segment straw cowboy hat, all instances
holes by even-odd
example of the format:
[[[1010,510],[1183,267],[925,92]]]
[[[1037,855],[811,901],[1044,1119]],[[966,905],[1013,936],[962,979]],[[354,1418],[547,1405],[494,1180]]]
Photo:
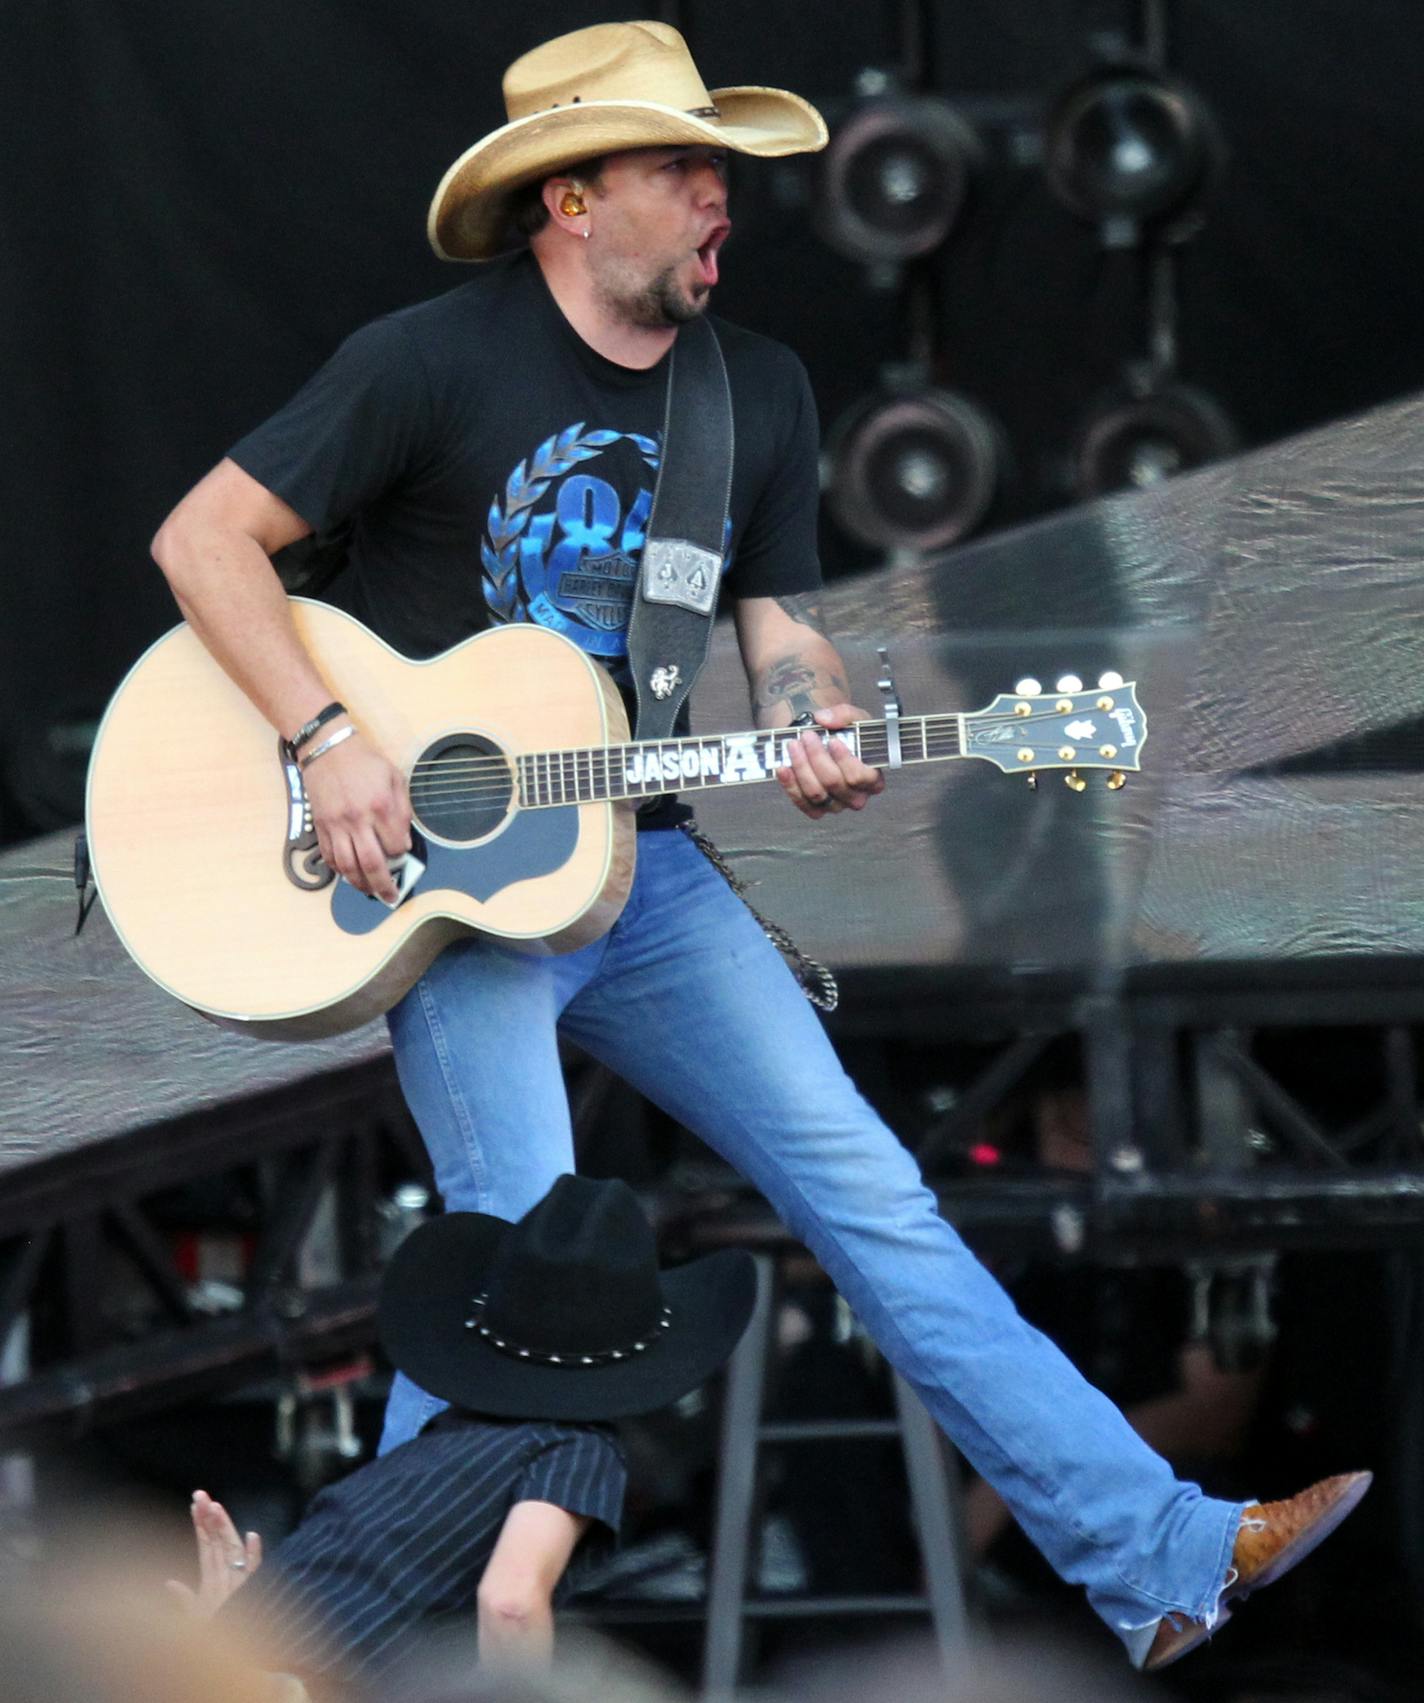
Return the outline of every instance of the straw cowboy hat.
[[[814,107],[790,92],[755,85],[707,91],[679,31],[660,22],[600,24],[557,37],[520,57],[508,68],[502,84],[509,122],[472,145],[447,171],[433,199],[428,220],[429,241],[442,259],[481,260],[496,254],[504,235],[510,193],[579,161],[630,148],[699,145],[769,158],[818,150],[827,144],[827,127]]]
[[[379,1337],[392,1363],[431,1394],[477,1413],[516,1419],[590,1421],[653,1411],[701,1385],[731,1352],[749,1321],[757,1287],[753,1260],[741,1250],[722,1250],[660,1272],[654,1234],[630,1187],[618,1180],[597,1181],[565,1174],[517,1224],[476,1212],[448,1212],[418,1227],[398,1246],[385,1272],[378,1310]]]

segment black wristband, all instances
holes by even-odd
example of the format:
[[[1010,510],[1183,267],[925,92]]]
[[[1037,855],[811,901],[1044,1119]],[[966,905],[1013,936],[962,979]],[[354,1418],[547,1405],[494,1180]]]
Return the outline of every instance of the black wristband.
[[[306,723],[285,743],[289,754],[295,756],[298,749],[331,720],[348,713],[344,705],[339,702],[334,701],[322,709],[318,714]]]

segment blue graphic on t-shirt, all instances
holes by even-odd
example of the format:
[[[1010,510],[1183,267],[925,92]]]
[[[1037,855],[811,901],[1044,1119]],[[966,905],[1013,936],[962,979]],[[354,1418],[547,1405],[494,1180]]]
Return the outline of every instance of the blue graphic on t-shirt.
[[[563,633],[588,652],[608,660],[615,670],[627,653],[627,630],[653,495],[651,488],[640,487],[625,514],[621,492],[610,482],[580,468],[623,440],[631,443],[654,475],[659,467],[660,441],[635,433],[586,429],[582,421],[549,438],[511,472],[502,493],[491,504],[482,551],[484,597],[495,623],[531,620]],[[552,506],[543,500],[553,491]]]

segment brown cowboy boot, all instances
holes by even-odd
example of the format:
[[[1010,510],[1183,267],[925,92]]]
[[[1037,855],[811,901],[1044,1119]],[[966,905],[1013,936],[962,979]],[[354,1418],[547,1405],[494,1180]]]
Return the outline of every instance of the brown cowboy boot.
[[[1275,1581],[1317,1547],[1356,1506],[1373,1480],[1370,1472],[1357,1472],[1324,1479],[1290,1499],[1245,1507],[1214,1626],[1173,1614],[1162,1619],[1143,1665],[1145,1670],[1159,1669],[1180,1658],[1209,1637],[1230,1615],[1227,1605]]]

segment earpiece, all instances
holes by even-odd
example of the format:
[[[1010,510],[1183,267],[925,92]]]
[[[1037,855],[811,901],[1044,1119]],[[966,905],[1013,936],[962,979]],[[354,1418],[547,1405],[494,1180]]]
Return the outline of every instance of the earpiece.
[[[575,191],[569,190],[563,195],[560,202],[560,211],[566,216],[573,217],[584,213],[586,209],[582,196]]]

